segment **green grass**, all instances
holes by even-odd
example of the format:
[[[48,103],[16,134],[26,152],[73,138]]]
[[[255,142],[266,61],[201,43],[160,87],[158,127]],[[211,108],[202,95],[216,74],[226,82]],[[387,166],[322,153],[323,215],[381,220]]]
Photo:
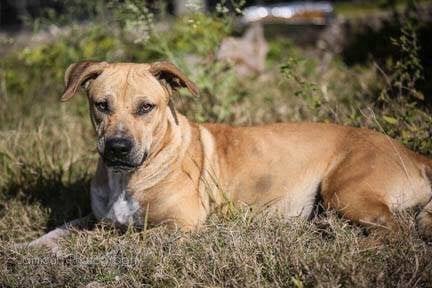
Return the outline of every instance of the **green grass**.
[[[212,55],[221,39],[230,32],[229,23],[197,14],[176,21],[174,28],[153,36],[145,43],[134,43],[115,29],[108,31],[96,24],[71,30],[70,35],[39,46],[12,53],[0,60],[0,287],[75,287],[91,283],[92,287],[131,287],[135,286],[264,287],[432,287],[432,249],[417,236],[412,214],[400,216],[402,231],[398,234],[369,231],[351,225],[330,212],[310,221],[299,219],[284,220],[266,215],[256,215],[244,208],[225,214],[212,215],[202,230],[192,233],[183,233],[159,227],[145,231],[134,230],[118,231],[109,226],[99,225],[91,231],[79,232],[61,242],[62,253],[56,257],[43,250],[13,248],[14,243],[28,241],[69,220],[89,213],[89,184],[96,162],[95,143],[84,94],[65,104],[58,101],[63,89],[63,73],[68,64],[85,58],[142,62],[167,59],[179,65],[201,87],[201,98],[197,100],[183,92],[176,102],[178,109],[192,120],[245,124],[251,124],[281,121],[323,121],[370,128],[389,134],[420,153],[431,154],[430,128],[432,123],[429,109],[407,95],[392,95],[392,73],[385,77],[373,63],[348,67],[337,57],[324,66],[319,54],[310,55],[287,40],[271,41],[266,74],[254,78],[238,79],[230,66],[215,61]],[[191,55],[198,59],[197,63],[189,60]]]

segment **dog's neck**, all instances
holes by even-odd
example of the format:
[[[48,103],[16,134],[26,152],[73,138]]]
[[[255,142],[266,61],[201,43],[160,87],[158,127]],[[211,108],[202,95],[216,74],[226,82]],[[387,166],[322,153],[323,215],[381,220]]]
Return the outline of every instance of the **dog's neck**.
[[[159,129],[160,136],[154,138],[158,139],[158,141],[152,144],[151,151],[148,157],[141,167],[124,175],[127,178],[128,188],[132,193],[139,191],[144,191],[156,185],[165,179],[176,167],[178,160],[182,158],[186,151],[190,141],[191,135],[191,129],[190,125],[185,117],[179,114],[178,115],[178,124],[175,123],[175,120],[171,113],[167,113],[166,121],[164,123]]]

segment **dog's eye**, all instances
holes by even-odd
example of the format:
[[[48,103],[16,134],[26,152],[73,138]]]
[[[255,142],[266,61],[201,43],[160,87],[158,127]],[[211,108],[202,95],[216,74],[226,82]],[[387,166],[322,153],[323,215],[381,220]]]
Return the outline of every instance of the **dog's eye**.
[[[137,110],[137,114],[139,115],[143,115],[150,112],[155,106],[154,104],[148,103],[145,103],[141,104]]]
[[[96,109],[101,112],[104,113],[108,113],[109,111],[109,106],[107,101],[99,101],[101,102],[96,102],[95,105]]]

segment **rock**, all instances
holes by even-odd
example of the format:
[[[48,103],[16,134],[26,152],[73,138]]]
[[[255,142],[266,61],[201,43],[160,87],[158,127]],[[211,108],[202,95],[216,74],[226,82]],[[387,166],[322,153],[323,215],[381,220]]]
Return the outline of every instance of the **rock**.
[[[262,26],[258,24],[254,24],[248,29],[242,37],[229,37],[223,40],[221,45],[216,55],[218,60],[226,61],[235,65],[234,67],[237,74],[241,77],[259,75],[265,70],[265,62],[268,49],[268,45],[265,39]]]

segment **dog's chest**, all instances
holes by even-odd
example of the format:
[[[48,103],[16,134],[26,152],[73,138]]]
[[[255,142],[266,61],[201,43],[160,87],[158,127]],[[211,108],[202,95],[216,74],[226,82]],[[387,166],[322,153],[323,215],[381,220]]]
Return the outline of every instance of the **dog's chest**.
[[[142,212],[139,203],[128,193],[126,184],[127,182],[126,176],[119,173],[112,173],[108,172],[108,181],[107,185],[97,186],[92,186],[91,191],[91,202],[94,215],[99,219],[105,219],[117,224],[126,225],[130,224],[137,225],[142,225],[144,221],[143,222]]]

